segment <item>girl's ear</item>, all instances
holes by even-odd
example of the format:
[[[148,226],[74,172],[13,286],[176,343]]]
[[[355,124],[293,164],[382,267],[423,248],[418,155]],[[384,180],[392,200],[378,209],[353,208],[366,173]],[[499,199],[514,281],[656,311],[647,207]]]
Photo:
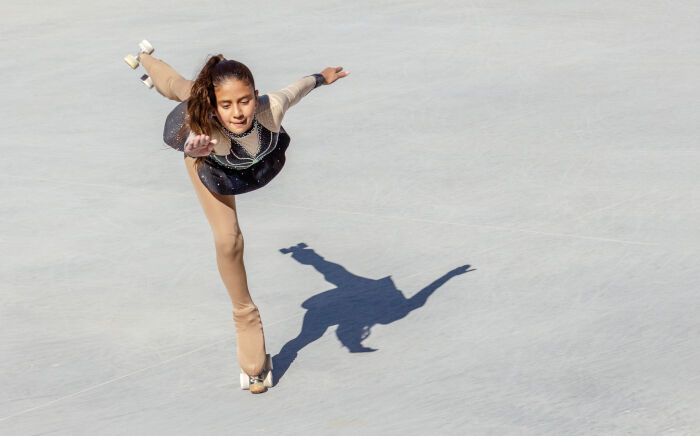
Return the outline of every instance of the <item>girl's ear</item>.
[[[255,91],[255,98],[257,99],[259,97],[259,93],[257,89]]]

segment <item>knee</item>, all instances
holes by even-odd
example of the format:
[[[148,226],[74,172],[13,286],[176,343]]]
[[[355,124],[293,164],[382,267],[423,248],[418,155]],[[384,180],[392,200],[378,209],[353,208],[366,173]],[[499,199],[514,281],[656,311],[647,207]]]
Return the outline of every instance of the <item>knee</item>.
[[[233,258],[242,256],[244,248],[244,241],[241,232],[234,232],[229,234],[223,235],[215,236],[215,243],[217,255],[229,258]]]

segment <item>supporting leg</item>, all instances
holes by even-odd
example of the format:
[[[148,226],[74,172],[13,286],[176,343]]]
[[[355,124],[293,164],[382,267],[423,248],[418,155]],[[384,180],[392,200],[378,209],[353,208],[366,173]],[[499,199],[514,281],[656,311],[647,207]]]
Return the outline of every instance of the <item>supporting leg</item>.
[[[185,162],[190,179],[212,229],[216,250],[217,263],[221,277],[230,296],[233,306],[233,315],[237,336],[237,350],[239,364],[245,373],[254,376],[261,373],[265,365],[266,354],[263,328],[259,312],[250,295],[247,283],[247,278],[243,261],[243,238],[238,223],[236,212],[235,197],[231,195],[222,195],[210,192],[202,183],[194,167],[195,160],[187,157]]]

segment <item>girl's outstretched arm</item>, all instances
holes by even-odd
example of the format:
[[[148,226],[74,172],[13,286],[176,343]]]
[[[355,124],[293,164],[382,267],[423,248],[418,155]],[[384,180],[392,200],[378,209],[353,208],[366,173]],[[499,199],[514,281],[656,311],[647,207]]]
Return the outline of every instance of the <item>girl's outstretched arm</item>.
[[[342,71],[342,67],[328,67],[320,73],[304,77],[285,88],[279,91],[267,94],[269,101],[275,126],[278,127],[281,123],[283,117],[287,110],[298,102],[312,90],[322,85],[328,85],[333,83],[339,79],[347,76],[350,72]]]

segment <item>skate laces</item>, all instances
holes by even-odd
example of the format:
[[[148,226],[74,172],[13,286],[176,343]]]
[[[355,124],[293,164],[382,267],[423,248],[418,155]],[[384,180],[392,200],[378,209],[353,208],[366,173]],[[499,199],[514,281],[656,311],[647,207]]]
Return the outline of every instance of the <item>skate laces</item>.
[[[263,382],[264,376],[264,370],[262,373],[257,376],[249,376],[249,382],[250,384],[259,383]]]

